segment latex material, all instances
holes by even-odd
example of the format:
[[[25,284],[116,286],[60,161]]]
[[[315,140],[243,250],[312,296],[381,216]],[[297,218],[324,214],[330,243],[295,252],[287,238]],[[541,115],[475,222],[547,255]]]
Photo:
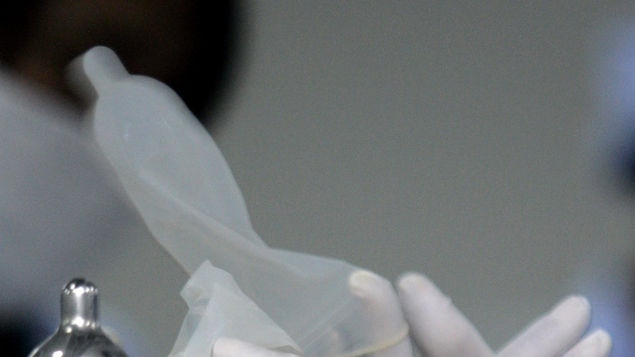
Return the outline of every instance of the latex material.
[[[177,338],[174,348],[175,353],[184,356],[205,356],[209,354],[215,342],[210,336],[231,336],[237,339],[248,340],[256,345],[274,349],[284,347],[296,353],[300,350],[285,332],[275,327],[275,323],[248,298],[244,295],[231,276],[223,270],[214,267],[207,261],[195,272],[182,291],[182,295],[190,310],[182,326],[197,326],[194,330],[183,328]],[[251,325],[261,327],[268,325],[256,334],[250,326],[245,326],[246,321]]]
[[[289,357],[298,356],[295,354],[281,353],[262,348],[261,346],[245,342],[241,340],[225,338],[219,338],[215,344],[213,350],[212,357],[234,357],[238,356],[253,357]]]
[[[611,347],[611,340],[607,333],[602,330],[596,331],[587,336],[582,336],[590,321],[590,307],[586,298],[574,296],[564,299],[551,311],[538,319],[511,341],[496,354],[491,350],[475,328],[440,290],[425,276],[418,274],[407,274],[398,283],[399,294],[405,314],[411,327],[412,336],[422,350],[430,357],[491,357],[495,356],[502,357],[604,357],[609,355]]]
[[[207,132],[190,113],[173,91],[162,84],[147,77],[129,76],[112,51],[101,47],[90,50],[73,64],[76,81],[80,83],[89,97],[96,97],[91,113],[94,133],[97,143],[114,169],[123,186],[154,236],[191,275],[208,259],[214,266],[230,273],[242,291],[232,291],[252,300],[270,319],[246,320],[241,327],[241,339],[258,344],[263,334],[282,336],[281,328],[292,340],[273,341],[273,348],[291,348],[297,345],[306,356],[352,356],[385,348],[400,341],[406,336],[407,326],[401,315],[392,317],[397,320],[377,334],[364,299],[349,291],[348,278],[356,268],[342,261],[269,248],[252,229],[242,196],[220,152]],[[216,328],[202,331],[203,325],[183,324],[180,340],[194,342],[190,337],[204,333],[212,345],[219,336],[235,337],[235,331],[224,331],[225,321],[215,320]],[[228,306],[207,295],[212,289],[201,289],[199,299],[207,300],[214,313],[244,314],[243,306]],[[191,309],[187,321],[203,321],[201,316],[213,313],[201,307]],[[171,355],[188,356],[187,349],[178,347]]]
[[[566,298],[551,311],[538,319],[497,353],[485,343],[476,329],[440,290],[424,276],[419,274],[407,274],[398,283],[401,300],[396,302],[391,299],[392,287],[373,277],[371,273],[360,271],[352,275],[350,281],[351,289],[357,293],[363,295],[371,312],[375,326],[390,325],[392,318],[401,314],[395,310],[401,302],[412,328],[411,332],[420,350],[425,351],[425,356],[435,357],[605,357],[609,355],[611,347],[611,338],[604,330],[595,331],[583,337],[583,333],[589,321],[590,308],[586,299],[576,296]],[[256,357],[286,357],[290,356],[239,341],[221,339],[214,347],[213,357],[237,356]],[[369,354],[368,357],[412,357],[415,353],[410,347],[408,340],[403,340],[400,344]]]

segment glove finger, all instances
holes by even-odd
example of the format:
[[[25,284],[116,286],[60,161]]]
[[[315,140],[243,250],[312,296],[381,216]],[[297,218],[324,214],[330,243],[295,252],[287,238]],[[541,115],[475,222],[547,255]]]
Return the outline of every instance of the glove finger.
[[[605,357],[609,356],[612,344],[610,335],[605,330],[597,330],[587,336],[562,357]]]
[[[590,317],[590,306],[588,302],[584,297],[577,296],[573,296],[564,300],[554,307],[551,312],[540,318],[530,326],[510,343],[502,349],[498,356],[501,357],[507,357],[560,356],[578,341],[581,336],[588,325]]]
[[[361,299],[363,305],[369,319],[369,333],[372,334],[371,339],[378,341],[386,341],[388,346],[380,346],[378,351],[372,351],[366,356],[373,357],[411,357],[413,353],[408,334],[408,327],[403,315],[398,297],[389,281],[371,272],[364,270],[357,270],[350,275],[349,280],[349,287],[351,292]],[[385,340],[388,334],[400,330],[404,333],[393,341]]]
[[[411,273],[402,277],[398,283],[399,294],[405,314],[411,328],[411,334],[420,348],[428,357],[490,357],[494,355],[478,332],[468,320],[434,284],[423,275]]]
[[[298,357],[297,355],[288,353],[277,352],[240,340],[223,337],[217,340],[214,345],[211,357],[286,357]]]

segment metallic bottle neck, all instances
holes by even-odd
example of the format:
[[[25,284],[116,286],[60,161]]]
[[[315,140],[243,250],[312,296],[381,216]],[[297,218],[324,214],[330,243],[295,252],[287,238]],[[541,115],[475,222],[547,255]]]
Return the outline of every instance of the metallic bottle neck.
[[[68,330],[93,330],[99,328],[98,317],[98,290],[93,284],[82,279],[74,279],[67,284],[62,291],[61,298],[61,328]]]

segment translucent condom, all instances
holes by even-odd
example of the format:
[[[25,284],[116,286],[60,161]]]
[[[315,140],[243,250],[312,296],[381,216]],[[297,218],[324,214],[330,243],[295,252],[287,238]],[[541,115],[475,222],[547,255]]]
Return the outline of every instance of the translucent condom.
[[[171,356],[209,356],[214,341],[221,336],[238,338],[270,348],[297,352],[307,356],[356,356],[382,349],[397,343],[408,333],[404,322],[382,327],[382,333],[378,334],[367,305],[350,291],[348,283],[349,275],[359,269],[343,261],[269,248],[253,230],[241,193],[222,155],[212,139],[173,91],[158,81],[146,77],[129,75],[113,52],[103,47],[95,47],[72,64],[75,82],[93,103],[91,114],[94,135],[98,145],[114,169],[122,185],[156,239],[191,276],[182,293],[190,308]]]

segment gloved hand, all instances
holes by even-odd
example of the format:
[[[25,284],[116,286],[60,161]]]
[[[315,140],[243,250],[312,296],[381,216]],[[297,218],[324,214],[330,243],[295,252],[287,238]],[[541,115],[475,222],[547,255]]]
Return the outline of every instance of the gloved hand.
[[[567,298],[561,302],[551,311],[537,320],[508,344],[498,354],[493,352],[474,327],[436,286],[422,274],[407,274],[398,281],[399,299],[387,280],[369,272],[361,270],[352,274],[349,280],[351,291],[363,300],[376,326],[374,330],[379,336],[387,326],[401,322],[404,316],[410,324],[411,335],[421,350],[429,357],[605,357],[610,353],[611,341],[609,335],[600,329],[582,338],[589,321],[590,307],[586,299],[576,296]],[[294,355],[274,352],[245,342],[220,338],[214,347],[213,357],[245,356],[256,357],[289,357]],[[409,357],[413,356],[410,340],[407,338],[385,349],[367,354],[371,357]]]
[[[611,346],[610,336],[604,331],[598,330],[583,338],[583,333],[588,325],[590,317],[590,305],[584,297],[575,296],[564,299],[548,313],[537,320],[497,353],[493,353],[474,327],[454,306],[449,298],[442,294],[438,288],[425,276],[418,274],[407,274],[398,281],[398,290],[404,313],[411,328],[411,335],[421,349],[430,357],[488,357],[492,356],[505,357],[603,357],[609,354]]]
[[[351,271],[347,288],[357,299],[350,296],[344,284],[335,285],[342,290],[341,297],[355,303],[355,315],[367,318],[323,325],[318,340],[304,345],[317,350],[305,351],[309,356],[356,355],[406,357],[412,355],[406,319],[412,328],[412,334],[420,347],[432,357],[489,357],[494,355],[473,327],[429,281],[420,275],[408,275],[399,282],[400,299],[388,281],[372,273],[318,257],[291,255],[284,251],[269,249],[252,229],[241,194],[218,148],[168,88],[148,78],[130,76],[113,52],[105,48],[95,48],[75,62],[77,84],[83,88],[85,96],[96,98],[91,111],[95,140],[113,167],[127,193],[154,235],[189,273],[193,273],[209,259],[236,276],[242,276],[243,288],[250,288],[252,295],[262,297],[263,290],[269,298],[259,303],[269,305],[269,311],[276,312],[278,320],[312,314],[308,324],[333,309],[329,304],[314,304],[321,309],[303,308],[290,313],[288,309],[279,309],[281,291],[286,292],[287,302],[301,296],[322,297],[320,293],[340,282],[342,275],[318,275],[308,284],[306,267],[309,260],[317,271]],[[567,357],[582,356],[601,357],[610,348],[610,340],[606,333],[600,332],[578,342],[589,319],[589,306],[583,298],[572,298],[564,302],[502,350],[499,356],[560,356],[569,350]],[[286,356],[249,345],[225,342],[216,343],[212,353],[216,356]],[[270,268],[267,275],[243,262],[258,257],[253,266]],[[271,276],[281,288],[272,292]],[[315,289],[294,289],[303,283]],[[214,183],[203,190],[202,182]],[[200,347],[208,354],[209,344]],[[324,347],[335,347],[323,353]],[[325,281],[328,285],[315,287]]]

